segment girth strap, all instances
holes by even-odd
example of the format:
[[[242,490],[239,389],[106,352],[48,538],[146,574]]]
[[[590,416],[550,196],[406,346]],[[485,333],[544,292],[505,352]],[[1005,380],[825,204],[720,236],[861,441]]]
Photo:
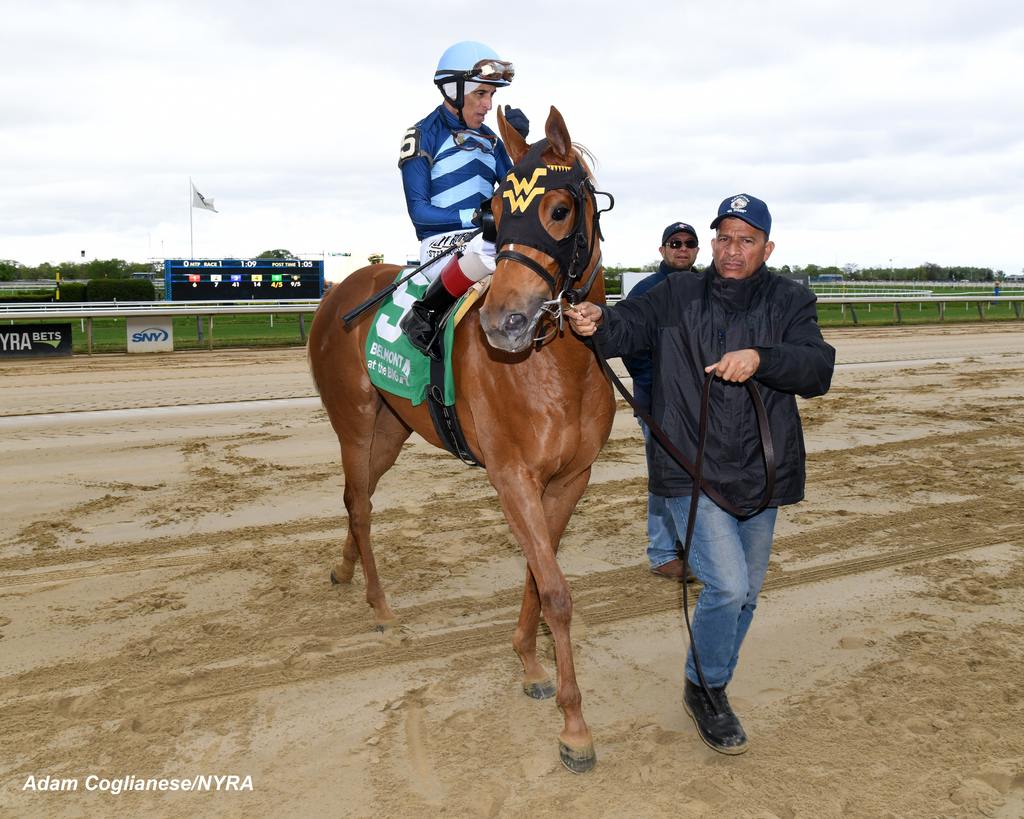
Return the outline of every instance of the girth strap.
[[[437,335],[437,343],[441,351],[437,358],[430,356],[430,386],[427,393],[428,410],[435,429],[445,449],[470,466],[485,466],[472,451],[466,440],[457,416],[455,405],[446,405],[444,399],[445,368],[446,364],[445,336],[444,327],[446,322],[453,319],[454,309],[440,322]]]

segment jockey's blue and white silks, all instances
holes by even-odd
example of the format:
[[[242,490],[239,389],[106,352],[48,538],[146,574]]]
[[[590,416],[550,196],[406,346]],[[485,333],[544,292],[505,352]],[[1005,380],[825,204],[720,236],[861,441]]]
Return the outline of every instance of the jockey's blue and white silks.
[[[474,130],[467,129],[442,105],[406,133],[399,159],[408,211],[420,240],[442,233],[472,228],[471,216],[484,200],[492,196],[496,183],[510,171],[512,163],[500,139],[486,125]]]

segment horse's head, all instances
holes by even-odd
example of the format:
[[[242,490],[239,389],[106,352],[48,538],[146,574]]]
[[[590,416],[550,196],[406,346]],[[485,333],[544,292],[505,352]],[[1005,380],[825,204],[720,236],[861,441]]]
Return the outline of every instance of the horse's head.
[[[546,138],[530,146],[498,111],[499,129],[514,166],[490,201],[497,230],[497,266],[480,313],[480,323],[492,347],[511,352],[523,352],[535,339],[538,322],[545,311],[558,315],[562,297],[578,302],[597,281],[597,290],[590,298],[603,295],[603,283],[600,279],[600,245],[599,210],[590,170],[570,138],[561,114],[552,106],[545,128]]]

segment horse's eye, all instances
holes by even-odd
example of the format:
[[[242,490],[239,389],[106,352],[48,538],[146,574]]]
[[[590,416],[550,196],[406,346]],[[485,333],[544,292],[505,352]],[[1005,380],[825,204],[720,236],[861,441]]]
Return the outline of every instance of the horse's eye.
[[[564,221],[568,216],[570,212],[569,208],[565,206],[559,206],[554,208],[551,214],[552,220],[557,222]]]

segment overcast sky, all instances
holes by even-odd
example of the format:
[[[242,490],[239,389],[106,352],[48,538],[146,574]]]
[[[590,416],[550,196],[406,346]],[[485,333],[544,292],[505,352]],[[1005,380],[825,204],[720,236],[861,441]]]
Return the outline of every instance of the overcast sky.
[[[246,257],[274,247],[298,253],[384,253],[388,261],[402,261],[419,247],[405,209],[396,161],[402,133],[441,101],[431,81],[439,54],[456,39],[483,40],[517,66],[516,80],[495,99],[525,109],[538,139],[551,104],[562,112],[573,137],[597,156],[597,181],[616,196],[616,209],[604,218],[606,263],[639,265],[656,259],[661,229],[675,219],[695,223],[705,246],[720,199],[743,191],[766,199],[774,216],[775,264],[974,265],[1019,272],[1024,264],[1024,6],[1015,1],[875,0],[696,3],[627,1],[474,3],[221,0],[166,2],[0,0],[0,257],[28,264],[111,257],[139,260],[189,255],[188,177],[221,212],[193,211],[195,256]],[[709,244],[697,261],[710,261]]]

